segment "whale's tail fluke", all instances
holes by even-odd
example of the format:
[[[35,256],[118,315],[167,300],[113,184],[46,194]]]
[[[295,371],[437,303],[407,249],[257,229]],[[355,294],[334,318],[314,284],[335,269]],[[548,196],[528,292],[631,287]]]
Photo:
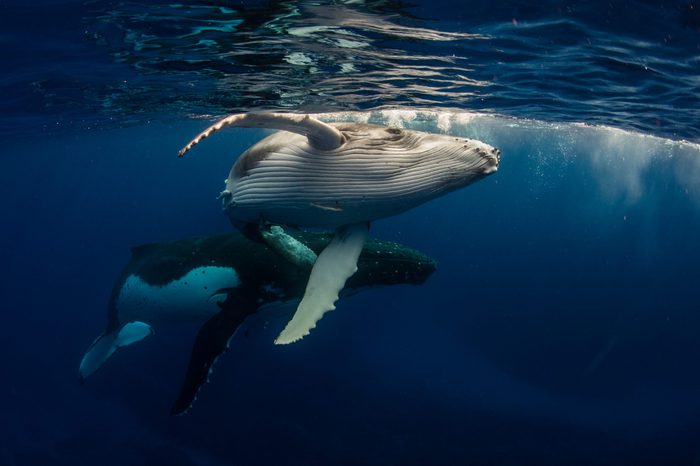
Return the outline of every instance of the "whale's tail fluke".
[[[150,325],[137,321],[127,323],[127,324],[110,332],[105,332],[94,341],[88,349],[81,361],[79,371],[79,377],[82,382],[93,373],[119,348],[139,341],[154,333]]]

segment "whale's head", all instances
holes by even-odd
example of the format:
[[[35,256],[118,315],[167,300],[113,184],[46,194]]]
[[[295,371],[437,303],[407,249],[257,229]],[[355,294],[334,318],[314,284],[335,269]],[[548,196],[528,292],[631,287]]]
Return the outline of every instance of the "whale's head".
[[[450,174],[446,181],[446,186],[450,189],[454,189],[466,186],[496,172],[500,163],[500,150],[488,144],[478,140],[463,138],[452,138],[454,141],[442,141],[440,152],[444,152],[438,158],[443,157],[447,160],[453,160],[457,167],[454,173]]]
[[[500,150],[488,144],[478,140],[463,138],[452,138],[455,140],[450,143],[443,142],[444,151],[454,150],[457,159],[464,164],[463,171],[470,173],[478,177],[487,176],[497,171],[500,163]]]
[[[412,179],[415,191],[427,194],[434,193],[438,195],[451,190],[466,186],[497,171],[500,161],[500,151],[487,143],[478,140],[454,136],[373,125],[353,124],[337,124],[346,142],[337,150],[339,154],[361,154],[363,159],[372,158],[372,162],[386,167],[385,173],[391,172],[391,176],[387,176],[387,187],[394,181],[397,188],[401,187],[401,182],[409,183]],[[374,173],[382,173],[374,168],[369,169]]]

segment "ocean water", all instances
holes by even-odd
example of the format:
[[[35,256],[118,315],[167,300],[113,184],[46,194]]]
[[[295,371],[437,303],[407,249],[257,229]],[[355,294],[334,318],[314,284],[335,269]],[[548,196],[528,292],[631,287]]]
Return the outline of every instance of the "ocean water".
[[[531,2],[381,1],[265,2],[11,1],[0,1],[0,135],[4,161],[0,176],[3,204],[0,351],[0,465],[588,465],[700,465],[700,298],[700,5],[693,1]],[[273,340],[286,323],[291,309],[271,309],[251,317],[234,339],[189,413],[178,418],[167,414],[179,388],[198,324],[162,325],[151,338],[121,350],[84,384],[78,383],[78,366],[85,350],[105,326],[111,288],[135,245],[233,231],[216,198],[236,156],[270,132],[250,129],[223,130],[183,160],[176,157],[179,147],[221,115],[252,110],[309,112],[326,121],[359,121],[480,139],[502,150],[499,172],[473,185],[371,226],[372,236],[413,246],[437,260],[438,270],[422,285],[373,288],[342,299],[309,336],[292,346],[274,346]]]

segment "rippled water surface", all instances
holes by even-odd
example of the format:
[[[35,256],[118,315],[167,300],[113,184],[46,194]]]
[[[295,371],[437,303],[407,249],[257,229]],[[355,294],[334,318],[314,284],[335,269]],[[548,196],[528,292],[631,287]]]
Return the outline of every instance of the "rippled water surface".
[[[96,0],[85,2],[48,2],[38,15],[33,6],[11,2],[3,7],[2,55],[6,65],[0,88],[6,97],[0,105],[4,132],[30,126],[112,126],[193,115],[215,115],[251,109],[346,110],[391,106],[469,109],[549,121],[575,121],[635,129],[679,139],[700,139],[700,19],[697,6],[690,2],[477,2],[281,2],[138,2]]]

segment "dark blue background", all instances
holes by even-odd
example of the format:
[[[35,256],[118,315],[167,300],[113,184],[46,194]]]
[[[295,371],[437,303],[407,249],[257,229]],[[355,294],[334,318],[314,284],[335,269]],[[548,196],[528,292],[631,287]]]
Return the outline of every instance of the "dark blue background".
[[[239,335],[190,414],[170,419],[167,412],[180,381],[195,327],[157,328],[156,336],[119,353],[83,387],[77,383],[77,366],[83,351],[104,326],[109,289],[134,244],[230,229],[214,198],[234,156],[262,135],[254,130],[238,130],[220,134],[190,158],[176,159],[175,149],[201,126],[201,122],[55,137],[5,148],[10,157],[0,180],[13,196],[5,198],[3,308],[6,319],[2,329],[2,396],[6,401],[2,449],[7,464],[261,464],[464,464],[692,464],[697,456],[698,376],[695,367],[700,351],[696,297],[700,196],[696,179],[682,175],[698,168],[698,148],[604,128],[556,127],[487,119],[451,127],[453,134],[477,134],[503,149],[502,170],[484,181],[398,217],[376,222],[371,233],[419,248],[439,260],[439,269],[424,286],[370,290],[342,301],[307,339],[292,346],[276,347],[271,343],[287,317],[277,311],[253,318],[247,336]],[[617,153],[596,155],[589,147],[605,148],[614,140]]]
[[[147,56],[123,40],[125,20],[96,21],[97,12],[148,11],[148,5],[45,2],[40,13],[5,1],[2,11],[0,133],[3,152],[0,186],[2,209],[0,365],[0,465],[444,464],[505,465],[697,464],[700,460],[698,265],[700,261],[700,147],[677,139],[698,140],[697,6],[689,2],[484,3],[424,2],[411,8],[374,2],[356,9],[400,25],[491,35],[489,42],[422,42],[364,31],[388,61],[374,61],[366,49],[358,50],[356,84],[371,70],[401,76],[390,64],[407,63],[406,54],[425,54],[442,76],[420,84],[447,88],[438,97],[390,87],[385,95],[366,88],[355,102],[341,100],[353,87],[332,89],[330,67],[318,73],[264,63],[223,74],[139,68]],[[449,132],[495,144],[503,153],[500,171],[486,180],[397,217],[375,222],[371,234],[420,249],[438,260],[438,270],[425,285],[369,290],[341,301],[310,336],[293,346],[277,347],[271,343],[288,318],[278,310],[255,316],[219,364],[192,411],[183,417],[168,417],[197,328],[190,326],[156,328],[156,335],[116,355],[82,387],[76,371],[83,352],[104,327],[110,290],[133,245],[231,230],[216,198],[235,156],[264,134],[253,130],[229,130],[206,142],[190,158],[176,159],[177,150],[209,121],[189,119],[192,113],[221,113],[260,107],[292,109],[277,87],[285,83],[304,92],[300,108],[315,108],[321,98],[330,108],[369,108],[387,103],[417,107],[424,97],[431,105],[506,114],[513,118],[455,118]],[[455,98],[451,74],[464,73],[488,86],[465,86]],[[404,125],[439,132],[443,113]],[[264,71],[273,81],[263,91],[248,88],[247,78]],[[312,42],[330,62],[345,55]],[[575,124],[571,121],[604,124],[643,132]],[[136,21],[131,30],[161,34]],[[218,95],[249,90],[240,100]],[[91,34],[110,34],[107,46]],[[116,60],[114,50],[126,51],[128,59]],[[438,68],[454,54],[454,67]],[[294,27],[314,20],[303,14]]]

